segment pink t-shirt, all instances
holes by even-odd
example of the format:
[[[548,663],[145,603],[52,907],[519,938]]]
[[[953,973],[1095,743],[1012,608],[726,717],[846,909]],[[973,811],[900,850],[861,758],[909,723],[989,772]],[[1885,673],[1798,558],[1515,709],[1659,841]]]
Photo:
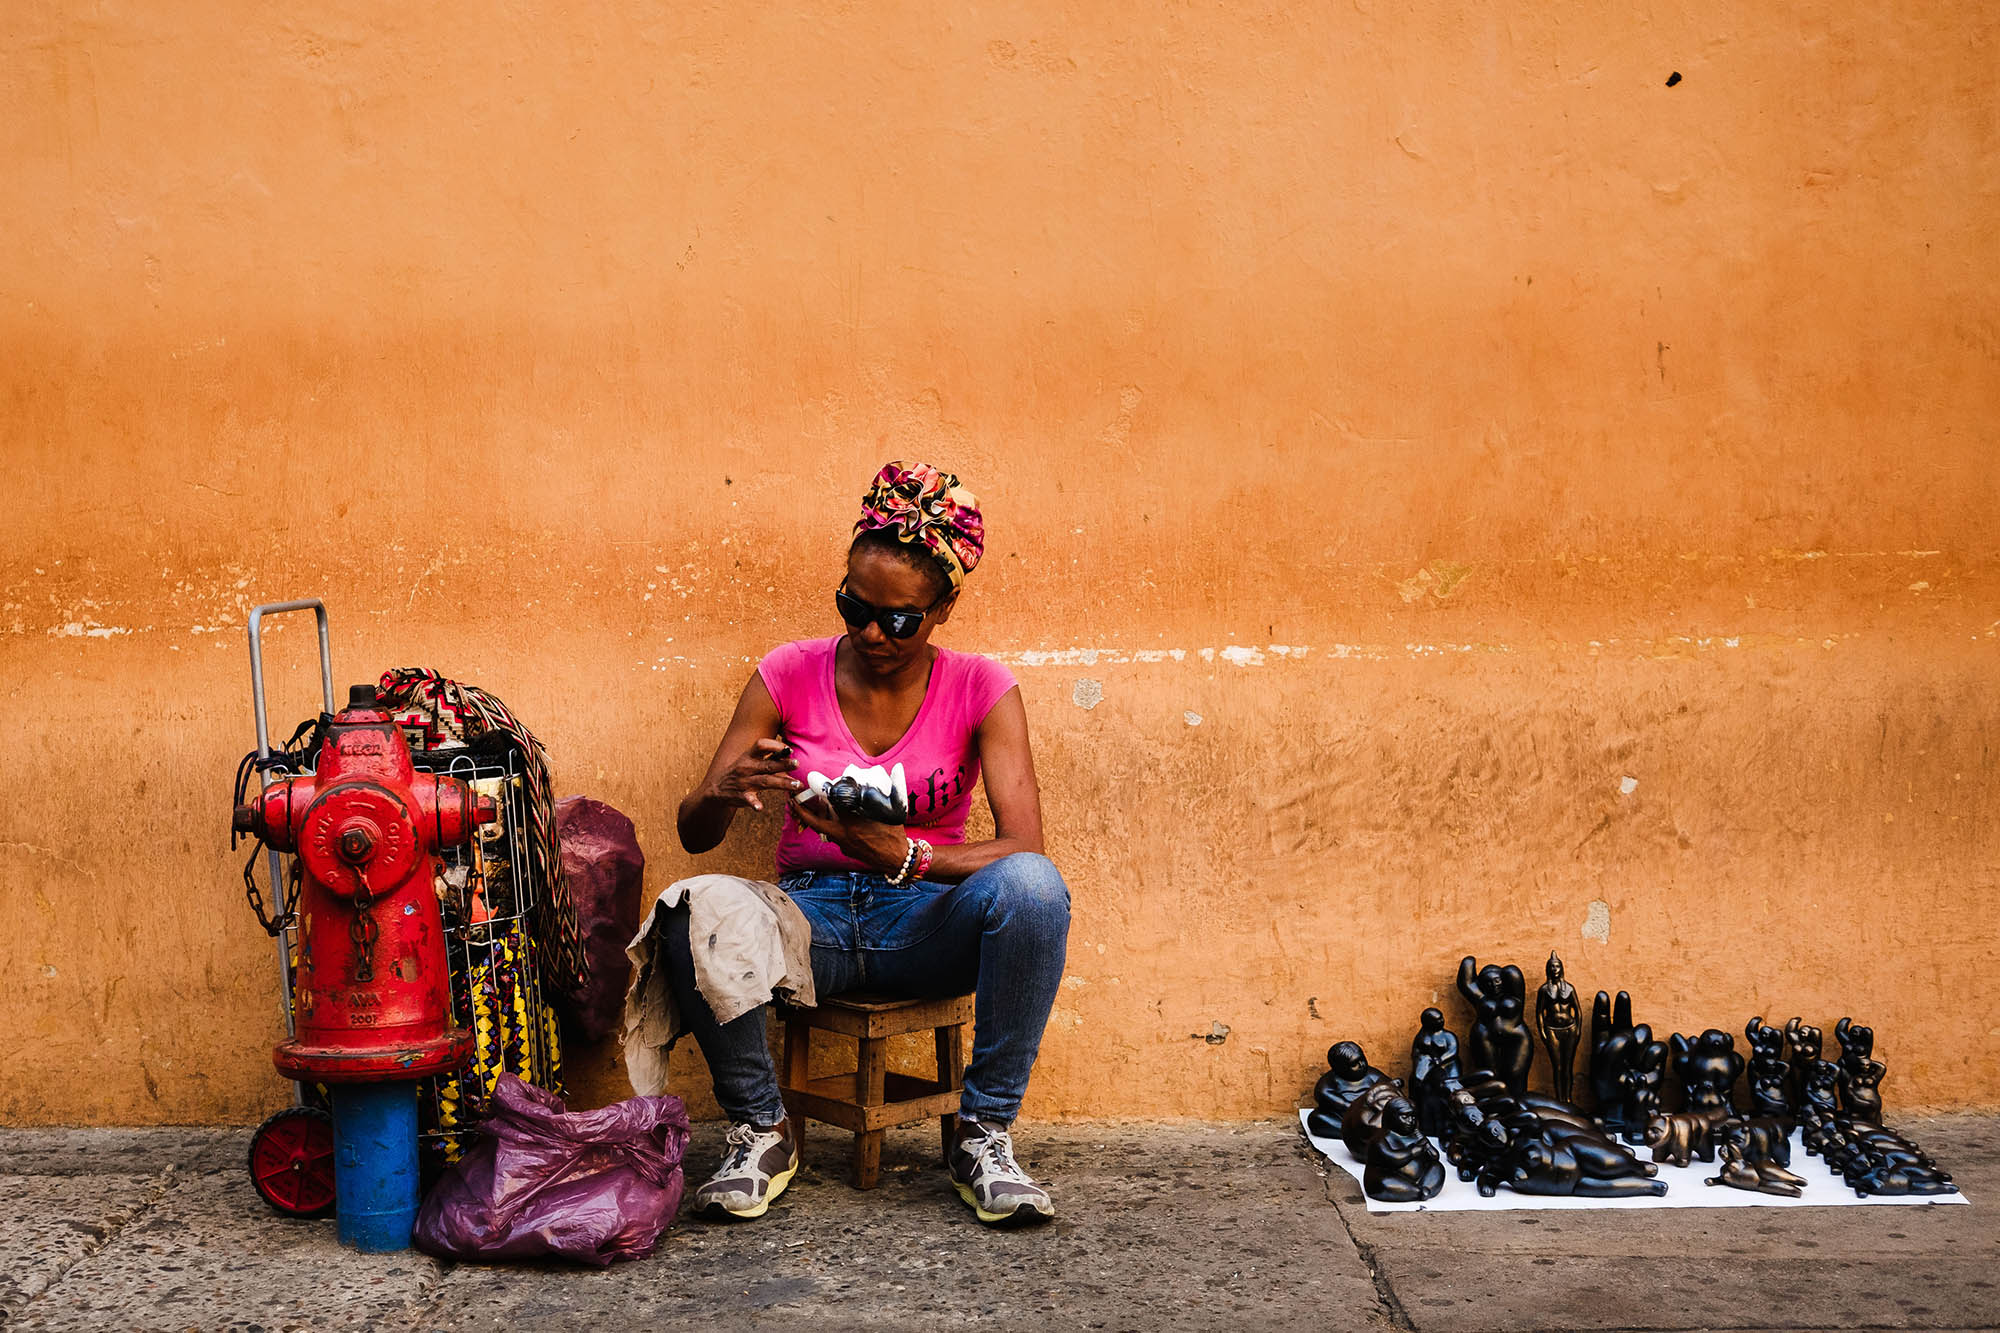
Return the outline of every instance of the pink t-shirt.
[[[933,844],[960,844],[980,766],[975,733],[991,709],[1016,683],[1004,665],[980,656],[938,648],[924,699],[907,733],[882,755],[868,754],[852,734],[839,707],[835,683],[835,653],[839,637],[790,642],[773,650],[757,668],[777,708],[783,737],[793,749],[795,778],[803,782],[810,770],[837,779],[850,763],[863,767],[903,765],[912,806],[909,828]],[[833,843],[800,824],[788,807],[777,851],[778,874],[804,870],[869,868],[843,855]]]

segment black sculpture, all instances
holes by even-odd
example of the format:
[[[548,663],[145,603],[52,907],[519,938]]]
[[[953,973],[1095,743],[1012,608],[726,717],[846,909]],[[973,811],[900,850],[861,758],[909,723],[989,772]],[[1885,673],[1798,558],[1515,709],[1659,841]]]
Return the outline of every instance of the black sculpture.
[[[1533,1041],[1525,1021],[1526,986],[1522,971],[1514,965],[1478,967],[1473,955],[1461,960],[1456,986],[1478,1015],[1469,1032],[1467,1054],[1473,1067],[1492,1071],[1515,1093],[1525,1090],[1533,1056]]]
[[[1765,1024],[1759,1015],[1746,1023],[1745,1034],[1751,1053],[1747,1063],[1748,1085],[1752,1112],[1759,1116],[1790,1117],[1795,1109],[1788,1090],[1790,1068],[1784,1058],[1785,1036],[1780,1030]]]
[[[1657,1168],[1638,1159],[1577,1108],[1538,1093],[1512,1093],[1503,1082],[1485,1071],[1473,1071],[1462,1086],[1451,1089],[1452,1131],[1446,1149],[1461,1178],[1475,1180],[1483,1194],[1492,1195],[1501,1184],[1529,1193],[1655,1192],[1607,1183],[1652,1176]]]
[[[1651,1039],[1649,1025],[1641,1024],[1634,1029],[1634,1041],[1627,1051],[1628,1068],[1625,1077],[1627,1099],[1625,1109],[1626,1129],[1624,1135],[1626,1143],[1641,1142],[1646,1127],[1660,1107],[1660,1090],[1665,1076],[1669,1055],[1668,1044]]]
[[[821,798],[836,812],[845,817],[865,819],[888,824],[906,824],[910,816],[911,809],[903,766],[899,764],[886,771],[878,765],[865,769],[849,764],[839,779],[829,779],[817,771],[808,772],[806,781],[809,792]]]
[[[1734,1050],[1733,1039],[1727,1032],[1708,1028],[1693,1041],[1676,1032],[1671,1039],[1674,1069],[1683,1091],[1684,1104],[1689,1111],[1703,1113],[1730,1112],[1733,1087],[1744,1066],[1744,1058]]]
[[[1804,1092],[1808,1066],[1821,1058],[1822,1034],[1819,1028],[1804,1024],[1801,1018],[1795,1016],[1786,1023],[1785,1032],[1789,1048],[1790,1078],[1789,1083],[1790,1099],[1794,1110],[1804,1111]]]
[[[1338,1136],[1354,1160],[1365,1161],[1369,1144],[1382,1127],[1387,1107],[1393,1102],[1404,1099],[1401,1081],[1386,1079],[1369,1086],[1353,1099],[1342,1118]]]
[[[1717,1128],[1715,1137],[1722,1163],[1717,1176],[1706,1179],[1709,1186],[1724,1185],[1745,1190],[1799,1198],[1806,1181],[1784,1169],[1790,1161],[1789,1137],[1785,1122],[1775,1117],[1758,1117],[1749,1119],[1731,1118]]]
[[[1489,1115],[1469,1091],[1455,1085],[1448,1088],[1446,1102],[1449,1120],[1445,1143],[1446,1158],[1453,1164],[1461,1181],[1473,1181],[1482,1170],[1505,1154],[1512,1145],[1512,1136],[1499,1118]]]
[[[1835,1035],[1841,1048],[1839,1097],[1843,1110],[1849,1118],[1880,1125],[1882,1113],[1882,1104],[1879,1086],[1886,1073],[1886,1065],[1872,1059],[1873,1034],[1871,1028],[1852,1024],[1848,1017],[1842,1017],[1836,1024]]]
[[[1387,1202],[1414,1202],[1434,1198],[1444,1187],[1446,1173],[1435,1149],[1419,1129],[1416,1110],[1406,1098],[1390,1098],[1383,1107],[1381,1127],[1366,1147],[1363,1188],[1368,1197]]]
[[[1549,1057],[1553,1090],[1558,1099],[1566,1103],[1572,1098],[1574,1057],[1581,1035],[1581,1013],[1574,987],[1564,979],[1564,966],[1559,956],[1552,952],[1546,965],[1546,982],[1537,992],[1535,1024]]]
[[[1715,1162],[1721,1133],[1732,1117],[1726,1108],[1655,1114],[1649,1122],[1644,1141],[1652,1150],[1652,1159],[1656,1162],[1668,1162],[1684,1168],[1692,1160]]]
[[[1799,1097],[1801,1115],[1810,1118],[1824,1118],[1838,1114],[1838,1093],[1840,1081],[1840,1069],[1834,1062],[1814,1058],[1794,1070],[1801,1077],[1801,1091]]]
[[[1740,1139],[1746,1159],[1754,1165],[1769,1162],[1781,1167],[1789,1166],[1791,1159],[1791,1126],[1787,1118],[1766,1116],[1735,1117],[1725,1129],[1724,1139]]]
[[[1427,1135],[1443,1137],[1449,1126],[1448,1083],[1460,1079],[1459,1043],[1456,1036],[1446,1028],[1442,1011],[1434,1007],[1423,1010],[1420,1020],[1420,1031],[1411,1043],[1411,1095],[1422,1131]]]
[[[1495,1076],[1485,1071],[1475,1071],[1464,1079],[1463,1085],[1482,1106],[1489,1109],[1518,1110],[1531,1114],[1539,1121],[1561,1121],[1595,1133],[1602,1133],[1601,1128],[1589,1115],[1578,1108],[1551,1096],[1531,1091],[1514,1094]]]
[[[1813,1115],[1803,1136],[1809,1150],[1819,1152],[1858,1195],[1938,1195],[1958,1192],[1948,1172],[1942,1171],[1918,1146],[1893,1131],[1880,1126],[1833,1115]]]
[[[1387,1075],[1369,1064],[1361,1047],[1352,1041],[1342,1041],[1330,1047],[1327,1055],[1329,1068],[1317,1081],[1314,1088],[1315,1109],[1308,1118],[1307,1127],[1310,1134],[1323,1139],[1339,1138],[1342,1119],[1353,1100],[1369,1087],[1387,1080]]]
[[[1520,1193],[1551,1196],[1618,1197],[1666,1194],[1667,1183],[1651,1178],[1657,1167],[1641,1162],[1614,1144],[1608,1153],[1602,1144],[1550,1135],[1519,1139],[1499,1160],[1480,1173],[1477,1184],[1481,1194],[1490,1197],[1501,1183]]]
[[[1630,1144],[1642,1143],[1648,1123],[1659,1106],[1659,1091],[1668,1056],[1666,1043],[1655,1041],[1649,1025],[1632,1023],[1630,993],[1619,991],[1615,1006],[1607,992],[1599,991],[1593,1003],[1591,1078],[1597,1118],[1607,1129],[1618,1133]]]

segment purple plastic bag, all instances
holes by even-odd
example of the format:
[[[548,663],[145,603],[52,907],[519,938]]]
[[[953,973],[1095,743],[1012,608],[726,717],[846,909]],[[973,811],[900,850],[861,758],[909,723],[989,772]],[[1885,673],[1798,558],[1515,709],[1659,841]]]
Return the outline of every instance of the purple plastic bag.
[[[689,1122],[681,1099],[670,1095],[636,1097],[592,1111],[569,1112],[556,1095],[504,1073],[499,1080],[477,1144],[441,1177],[421,1207],[412,1236],[418,1248],[443,1257],[477,1261],[553,1257],[601,1267],[650,1254],[677,1214],[683,1191],[681,1164],[689,1139]]]
[[[588,972],[581,989],[566,998],[565,1009],[578,1034],[588,1041],[601,1041],[620,1031],[631,964],[625,949],[638,930],[645,858],[639,846],[632,821],[614,807],[591,798],[574,795],[557,802],[556,815],[563,868],[577,916]]]

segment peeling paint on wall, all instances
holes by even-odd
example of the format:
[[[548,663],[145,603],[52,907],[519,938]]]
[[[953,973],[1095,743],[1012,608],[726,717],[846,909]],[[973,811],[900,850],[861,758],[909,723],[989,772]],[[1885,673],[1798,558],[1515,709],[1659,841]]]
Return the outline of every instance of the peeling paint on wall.
[[[1610,930],[1610,917],[1608,903],[1602,900],[1593,900],[1588,905],[1581,933],[1583,939],[1600,943],[1608,943]]]

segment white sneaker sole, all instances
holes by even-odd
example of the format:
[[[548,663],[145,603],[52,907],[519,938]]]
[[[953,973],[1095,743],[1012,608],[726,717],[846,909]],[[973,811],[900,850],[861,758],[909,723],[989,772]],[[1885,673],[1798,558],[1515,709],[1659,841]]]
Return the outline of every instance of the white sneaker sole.
[[[749,1220],[761,1217],[767,1213],[772,1202],[785,1192],[799,1168],[796,1160],[793,1165],[773,1176],[763,1198],[749,1208],[733,1209],[718,1201],[713,1201],[696,1209],[698,1215],[714,1220],[729,1218]]]
[[[960,1197],[974,1212],[979,1221],[990,1226],[1027,1225],[1052,1220],[1054,1213],[1052,1202],[1046,1209],[1032,1204],[1018,1205],[1012,1213],[991,1212],[980,1205],[970,1186],[953,1179],[953,1185]]]

